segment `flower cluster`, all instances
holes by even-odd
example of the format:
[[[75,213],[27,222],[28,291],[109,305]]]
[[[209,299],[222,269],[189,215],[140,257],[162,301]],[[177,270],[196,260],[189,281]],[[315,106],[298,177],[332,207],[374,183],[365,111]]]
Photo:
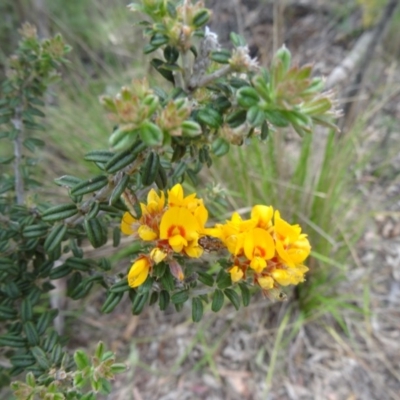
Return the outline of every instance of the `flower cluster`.
[[[208,230],[210,234],[220,239],[232,255],[232,265],[229,271],[233,282],[237,282],[252,275],[254,283],[258,285],[265,291],[283,286],[294,285],[304,281],[304,275],[309,269],[301,263],[310,255],[311,248],[306,234],[301,233],[301,227],[297,225],[291,225],[281,218],[279,211],[274,211],[271,206],[257,205],[252,208],[250,219],[243,220],[239,214],[235,212],[225,224],[217,224],[215,228]]]
[[[304,281],[304,274],[309,270],[303,263],[310,253],[311,248],[306,234],[302,233],[300,225],[291,225],[281,218],[279,211],[274,211],[271,206],[257,205],[253,207],[249,219],[243,219],[236,211],[225,224],[217,224],[211,228],[206,228],[208,213],[201,199],[197,199],[195,192],[185,197],[182,185],[178,184],[168,191],[168,200],[162,191],[159,196],[153,188],[147,196],[147,204],[141,203],[142,216],[136,219],[128,212],[124,214],[121,224],[121,229],[124,234],[133,235],[145,242],[152,242],[152,247],[148,253],[139,255],[133,264],[128,274],[128,282],[131,287],[141,286],[152,271],[153,266],[163,261],[168,265],[172,274],[179,280],[183,280],[184,274],[181,266],[176,259],[177,255],[192,258],[201,258],[204,249],[213,250],[213,246],[206,245],[217,239],[218,245],[215,249],[225,248],[231,254],[229,272],[233,283],[250,279],[266,293],[281,286],[294,285]]]
[[[128,275],[128,282],[131,287],[140,286],[146,279],[154,265],[164,261],[169,265],[172,274],[179,280],[183,280],[184,276],[182,268],[176,260],[174,255],[179,254],[192,258],[198,258],[203,254],[203,249],[199,243],[199,238],[205,234],[205,227],[208,217],[208,212],[201,199],[196,198],[196,194],[192,194],[185,197],[182,186],[177,183],[168,193],[167,203],[163,191],[159,196],[154,189],[150,190],[147,199],[147,204],[141,203],[142,216],[137,220],[128,212],[124,214],[121,224],[121,229],[124,234],[133,235],[146,242],[152,242],[156,244],[148,254],[141,255],[133,264]]]

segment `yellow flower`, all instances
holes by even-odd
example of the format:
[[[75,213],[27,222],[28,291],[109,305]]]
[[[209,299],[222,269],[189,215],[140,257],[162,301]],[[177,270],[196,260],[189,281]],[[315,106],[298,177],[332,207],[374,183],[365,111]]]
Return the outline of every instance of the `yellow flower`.
[[[206,234],[211,236],[216,237],[222,241],[225,245],[230,253],[236,256],[242,255],[243,251],[244,234],[256,226],[256,220],[243,220],[237,211],[232,214],[231,220],[227,220],[225,224],[218,224],[213,228],[209,228],[205,230]]]
[[[158,248],[155,248],[151,250],[150,255],[151,259],[157,264],[164,260],[167,256],[167,253]]]
[[[260,287],[265,290],[272,289],[274,285],[274,279],[269,276],[261,276],[257,278],[257,281]]]
[[[160,239],[168,240],[168,242],[172,249],[177,253],[184,252],[190,257],[199,257],[202,253],[202,248],[198,245],[198,241],[201,229],[198,221],[187,208],[177,207],[172,207],[166,211],[162,217],[160,225]]]
[[[125,212],[122,219],[121,223],[120,228],[123,234],[130,235],[137,233],[137,230],[140,224],[138,220],[131,215],[130,212]]]
[[[130,287],[134,288],[139,286],[144,283],[148,276],[151,264],[147,256],[141,256],[134,262],[128,274],[128,283]]]
[[[233,283],[240,281],[244,275],[243,271],[239,267],[235,265],[229,270],[231,277],[232,282],[235,282]]]
[[[252,208],[251,215],[251,220],[255,221],[256,222],[256,226],[267,230],[272,226],[273,207],[271,206],[260,205],[256,205]]]
[[[198,221],[201,228],[204,229],[204,226],[207,221],[208,217],[208,212],[203,203],[203,200],[196,198],[196,193],[191,194],[185,197],[184,198],[184,193],[183,188],[180,184],[176,184],[175,186],[168,191],[168,204],[169,208],[176,207],[181,207],[185,208],[190,211],[193,215]]]
[[[299,265],[293,268],[283,269],[278,269],[274,270],[271,274],[274,279],[278,283],[283,286],[293,285],[297,285],[299,283],[304,281],[304,274],[309,270],[305,265]]]
[[[165,196],[162,191],[160,196],[158,196],[155,190],[151,189],[147,197],[147,204],[141,203],[140,204],[142,212],[142,216],[138,219],[134,217],[128,212],[124,213],[121,223],[121,232],[128,235],[133,235],[137,234],[143,241],[155,241],[158,237],[158,228],[160,217],[164,209],[165,203]]]
[[[308,256],[310,254],[311,248],[306,234],[301,234],[301,227],[298,225],[290,225],[280,217],[279,211],[275,211],[274,220],[275,243],[277,252],[280,259],[289,267],[294,267],[297,265],[302,263]]]
[[[159,197],[158,195],[154,189],[151,189],[148,194],[147,199],[147,205],[142,204],[142,212],[145,213],[153,214],[160,213],[163,211],[165,204],[165,196],[163,192],[161,190],[161,193]]]
[[[272,259],[275,253],[275,249],[274,242],[272,236],[268,232],[263,229],[259,228],[255,228],[249,232],[245,234],[244,239],[244,251],[245,255],[250,261],[250,267],[259,274],[265,268],[267,264],[266,260]]]

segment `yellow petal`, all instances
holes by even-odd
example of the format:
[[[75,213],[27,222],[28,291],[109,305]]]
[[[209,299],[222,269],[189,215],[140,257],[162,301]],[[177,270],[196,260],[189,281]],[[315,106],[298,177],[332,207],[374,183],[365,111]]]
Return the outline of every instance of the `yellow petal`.
[[[237,282],[241,280],[244,275],[243,271],[237,266],[233,266],[229,271],[230,273],[232,282]]]
[[[147,210],[152,214],[160,212],[163,210],[165,203],[165,196],[163,192],[161,192],[160,196],[158,195],[154,189],[151,189],[148,194],[147,199]]]
[[[134,227],[134,224],[138,222],[129,212],[125,212],[122,218],[120,228],[123,234],[130,235],[131,235],[137,232],[136,231]]]
[[[199,245],[197,240],[195,240],[191,242],[190,241],[189,245],[184,248],[185,253],[190,257],[193,258],[200,258],[203,253],[203,248],[200,246]]]
[[[156,247],[157,248],[152,249],[150,253],[150,256],[153,261],[157,264],[164,260],[167,256],[167,253]]]
[[[274,280],[269,276],[262,276],[257,278],[257,281],[260,287],[265,290],[272,289],[274,285]]]
[[[147,225],[141,225],[138,230],[139,237],[144,241],[152,241],[157,239],[158,237],[157,233]]]
[[[150,267],[150,263],[147,257],[141,257],[133,263],[130,270],[128,274],[128,282],[129,286],[133,288],[139,286],[144,283],[148,276]]]
[[[294,242],[298,239],[301,232],[301,227],[298,225],[291,225],[282,219],[278,210],[276,210],[274,216],[274,224],[275,232],[280,236],[284,238],[288,238],[290,242]]]
[[[171,207],[175,206],[179,206],[183,199],[184,191],[183,193],[183,188],[181,184],[177,184],[171,188],[168,192],[168,205]]]
[[[283,286],[287,286],[291,284],[294,284],[292,275],[286,270],[278,269],[274,271],[271,274],[273,277],[279,284]]]
[[[263,258],[259,257],[255,257],[251,260],[250,265],[250,267],[255,271],[260,274],[267,265],[266,261]]]
[[[160,239],[167,239],[175,235],[179,232],[179,234],[187,239],[189,238],[193,238],[193,233],[199,233],[200,229],[198,222],[194,216],[187,209],[180,207],[172,207],[164,213],[160,225]]]
[[[275,253],[275,247],[274,242],[271,235],[265,230],[260,228],[255,228],[244,235],[244,252],[247,258],[251,260],[255,257],[260,257],[265,260],[271,259]]]
[[[266,229],[270,226],[273,214],[273,208],[272,206],[260,205],[256,205],[252,208],[251,215],[251,219],[256,221],[258,227]]]
[[[169,243],[169,244],[174,251],[178,253],[181,252],[184,247],[187,246],[187,242],[188,243],[186,239],[180,235],[177,235],[170,237],[168,241]]]

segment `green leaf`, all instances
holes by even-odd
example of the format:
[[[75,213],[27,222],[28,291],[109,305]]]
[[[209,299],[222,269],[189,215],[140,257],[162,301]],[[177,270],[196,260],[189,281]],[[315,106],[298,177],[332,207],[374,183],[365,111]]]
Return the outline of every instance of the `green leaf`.
[[[124,150],[128,148],[134,144],[137,140],[139,131],[136,127],[129,126],[122,126],[115,130],[110,136],[109,141],[110,145],[116,150]]]
[[[163,138],[163,134],[160,128],[155,124],[147,120],[140,125],[139,133],[140,137],[147,146],[158,146],[162,144]]]
[[[236,94],[237,100],[240,106],[247,109],[258,104],[260,99],[258,93],[253,87],[247,86],[239,89]]]
[[[187,121],[182,122],[181,126],[182,130],[182,134],[183,136],[192,138],[197,136],[201,134],[202,132],[201,126],[196,122],[191,120],[187,120]]]
[[[65,175],[61,177],[53,180],[59,186],[70,188],[74,186],[75,186],[81,182],[82,182],[82,179],[73,176],[67,175]]]
[[[46,354],[40,347],[36,346],[31,349],[32,353],[38,364],[44,369],[49,369],[51,365],[48,359],[47,358]]]
[[[61,225],[55,225],[52,230],[51,230],[44,243],[44,250],[48,253],[49,253],[56,249],[61,243],[67,231],[67,226],[63,224],[59,224]]]
[[[26,336],[27,339],[29,344],[32,346],[36,346],[39,342],[39,336],[35,326],[32,321],[27,321],[23,325]]]
[[[102,163],[107,163],[114,155],[114,153],[107,150],[94,150],[85,154],[84,159],[84,160]]]
[[[35,238],[45,236],[48,231],[49,227],[45,224],[40,223],[40,224],[29,225],[25,227],[24,228],[22,233],[25,238]]]
[[[164,58],[166,59],[167,63],[173,64],[177,61],[179,57],[179,53],[178,49],[174,46],[169,45],[165,47],[164,52]],[[169,1],[167,7],[170,5],[175,9],[175,5],[174,7]]]
[[[251,296],[249,286],[248,288],[247,284],[241,282],[240,284],[239,282],[239,288],[241,292],[242,298],[242,302],[245,307],[246,307],[250,304],[250,300]]]
[[[240,307],[240,298],[238,294],[233,289],[229,288],[228,288],[224,290],[224,293],[226,296],[234,306],[237,311]]]
[[[168,268],[160,279],[160,281],[164,288],[165,289],[169,292],[172,292],[175,288],[174,279],[169,269],[170,268]]]
[[[65,264],[76,270],[86,272],[90,270],[91,266],[91,262],[90,260],[86,260],[76,257],[69,257],[65,262]]]
[[[46,311],[41,314],[37,321],[36,326],[37,331],[39,335],[43,335],[44,334],[46,330],[57,315],[58,314],[58,310],[52,310],[50,311]]]
[[[7,334],[0,336],[0,346],[5,346],[15,348],[24,348],[27,344],[26,339],[23,337],[10,334]]]
[[[37,149],[35,148],[41,148],[45,146],[45,142],[42,140],[35,138],[28,138],[23,141],[23,145],[29,150],[32,152],[33,152]]]
[[[167,64],[161,60],[157,59],[153,59],[151,62],[151,65],[168,81],[172,83],[174,83],[174,76],[172,71],[168,68],[167,67],[168,64]]]
[[[188,290],[182,290],[173,294],[171,298],[172,303],[177,304],[182,304],[188,300],[189,298]]]
[[[261,134],[260,136],[261,140],[266,140],[268,138],[269,132],[269,127],[267,121],[264,121],[261,128]]]
[[[220,137],[219,137],[213,141],[211,145],[211,149],[214,154],[219,157],[220,157],[228,153],[230,148],[230,144],[224,138]]]
[[[214,129],[217,129],[222,125],[223,121],[222,117],[219,112],[212,108],[208,107],[207,107],[198,111],[196,118],[198,121]]]
[[[204,284],[211,287],[214,285],[214,279],[210,274],[200,271],[197,272],[198,276],[198,280]]]
[[[120,363],[116,363],[112,365],[110,369],[113,374],[117,374],[125,372],[127,369],[127,365]]]
[[[22,322],[26,322],[32,319],[33,315],[33,308],[31,303],[29,299],[25,298],[22,302],[20,308],[20,313]]]
[[[222,269],[221,268],[217,276],[216,281],[217,285],[219,289],[224,289],[232,285],[231,277],[229,273]]]
[[[246,44],[246,40],[240,35],[233,32],[230,33],[230,38],[235,47],[245,46]]]
[[[137,157],[147,146],[145,143],[140,140],[138,140],[133,146],[126,150],[121,152],[116,153],[114,156],[109,159],[105,166],[105,170],[110,173],[114,173],[124,168],[133,162]]]
[[[52,207],[43,212],[42,216],[42,220],[48,222],[53,222],[66,219],[67,218],[71,217],[76,214],[77,214],[78,211],[75,204],[67,203],[68,204],[63,204],[55,206]]]
[[[214,312],[216,312],[220,311],[224,303],[224,296],[223,292],[219,289],[216,289],[213,294],[212,302],[211,306],[211,310]]]
[[[256,105],[251,107],[250,107],[247,112],[247,121],[251,126],[256,127],[261,126],[265,120],[265,115],[263,111]]]
[[[100,247],[107,242],[107,231],[105,226],[104,228],[101,221],[97,218],[90,219],[85,219],[84,223],[84,227],[88,238],[93,247],[96,248]]]
[[[71,194],[74,196],[78,196],[94,192],[101,189],[102,188],[108,184],[108,180],[107,176],[101,175],[92,178],[84,181],[74,186],[71,190]]]
[[[86,353],[82,350],[76,350],[74,354],[74,360],[76,365],[79,370],[82,370],[90,366],[90,363],[89,358]],[[98,357],[99,359],[102,357]]]
[[[120,200],[121,196],[127,187],[129,182],[130,176],[124,174],[115,187],[110,196],[109,203],[109,204],[113,205],[114,204],[119,200]]]
[[[158,154],[152,151],[148,154],[146,159],[143,165],[142,172],[142,183],[144,186],[148,186],[152,184],[155,180],[160,166],[160,163]]]
[[[72,268],[65,264],[64,264],[60,266],[52,269],[50,272],[49,276],[51,280],[54,280],[59,279],[71,273],[72,272]]]
[[[35,364],[36,360],[35,359],[31,353],[26,353],[24,354],[20,354],[10,357],[10,361],[13,366],[26,368],[34,364]]]
[[[135,315],[139,315],[143,310],[143,309],[147,302],[149,298],[149,292],[145,292],[144,294],[138,295],[135,298],[132,304],[132,314]]]
[[[241,125],[246,121],[247,113],[245,110],[238,110],[233,112],[227,116],[226,121],[230,126],[230,127],[235,128]]]
[[[193,322],[199,322],[202,318],[204,310],[202,300],[198,297],[194,297],[192,300],[192,318]]]
[[[278,127],[286,127],[289,125],[289,121],[285,117],[279,110],[265,110],[265,115],[267,120],[272,124]]]
[[[224,50],[212,51],[210,55],[210,59],[218,63],[223,64],[228,64],[231,57],[231,53],[229,50],[223,49]]]
[[[205,8],[201,9],[194,15],[191,25],[192,24],[195,28],[199,28],[205,25],[209,20],[211,15],[211,11]]]
[[[161,311],[167,310],[166,309],[170,302],[170,296],[168,291],[166,290],[162,290],[159,295],[159,307]]]
[[[107,295],[106,301],[104,303],[101,309],[102,312],[106,314],[112,312],[122,299],[124,291],[118,292],[112,292],[110,291]]]

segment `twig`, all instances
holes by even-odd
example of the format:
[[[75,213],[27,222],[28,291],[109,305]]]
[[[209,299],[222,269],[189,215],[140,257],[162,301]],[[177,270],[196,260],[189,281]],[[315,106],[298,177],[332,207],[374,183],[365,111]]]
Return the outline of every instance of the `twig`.
[[[20,205],[24,203],[24,184],[22,175],[21,171],[22,155],[23,129],[23,125],[21,113],[21,109],[19,106],[16,110],[16,114],[14,119],[12,119],[12,123],[14,127],[18,132],[14,141],[14,154],[15,158],[14,163],[15,187],[17,202]]]
[[[197,88],[202,87],[207,85],[211,82],[226,75],[232,71],[232,69],[230,65],[228,65],[215,71],[211,74],[202,77],[197,80],[196,79],[192,79],[189,84],[189,89],[192,91]],[[198,77],[193,77],[196,78]]]

